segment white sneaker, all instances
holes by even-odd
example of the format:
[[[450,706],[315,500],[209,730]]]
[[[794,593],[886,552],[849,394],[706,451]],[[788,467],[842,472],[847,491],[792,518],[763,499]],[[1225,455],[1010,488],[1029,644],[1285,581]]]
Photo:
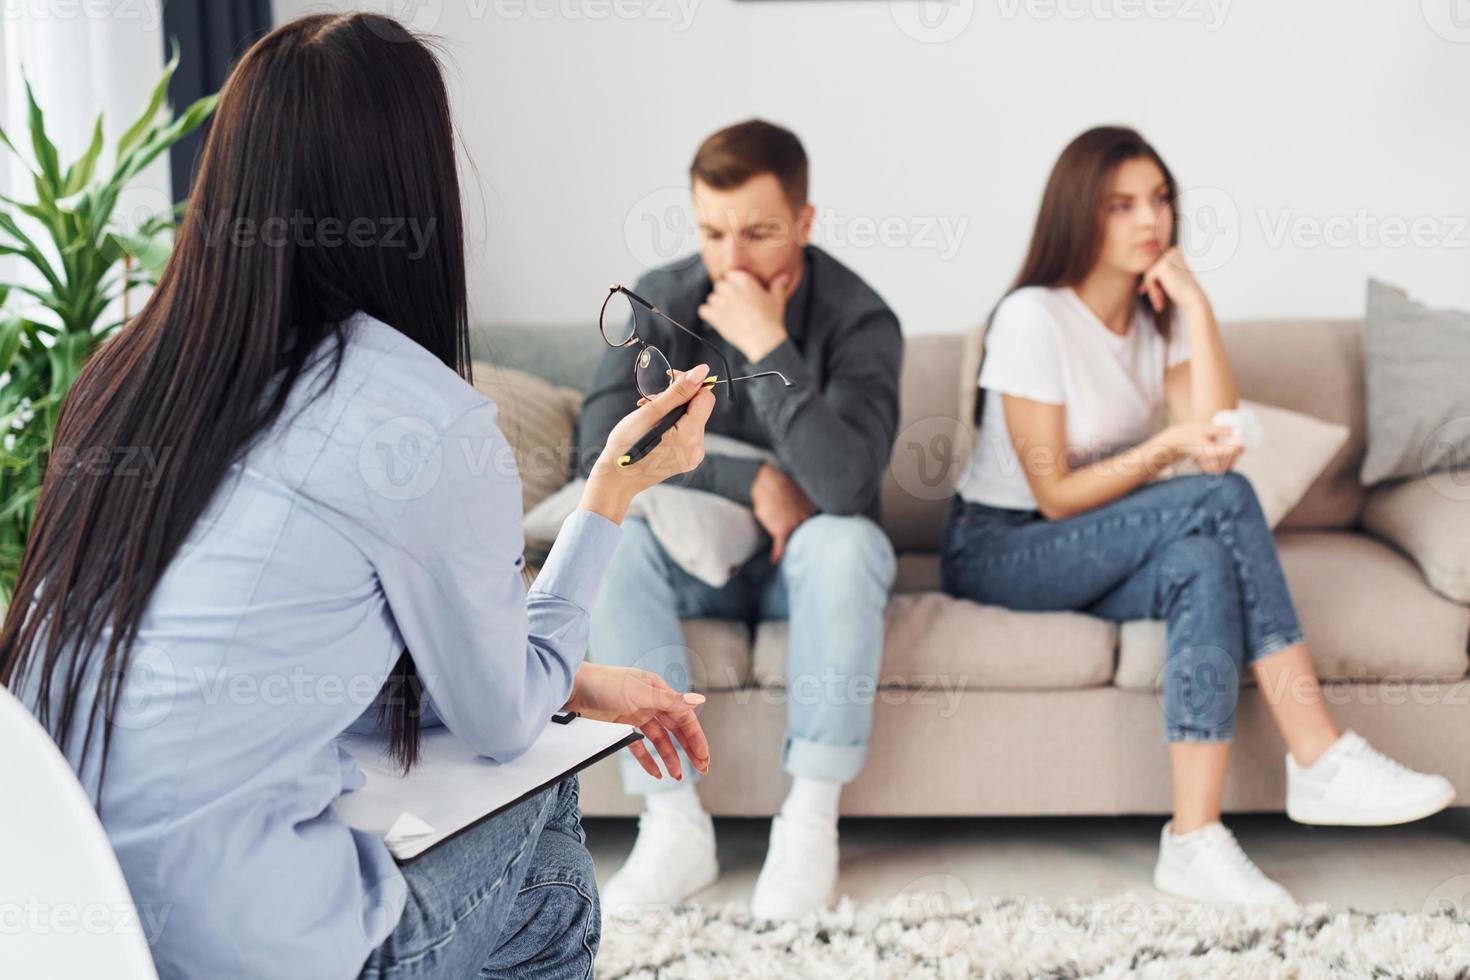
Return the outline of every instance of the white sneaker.
[[[1457,796],[1453,785],[1442,776],[1416,772],[1380,753],[1358,734],[1348,730],[1310,766],[1302,767],[1287,753],[1286,762],[1287,777],[1286,810],[1289,817],[1298,823],[1322,825],[1379,826],[1404,823],[1424,818],[1449,806]]]
[[[767,856],[757,880],[751,902],[751,915],[764,919],[795,919],[828,906],[836,882],[838,862],[838,839],[834,821],[798,814],[773,818]]]
[[[712,818],[705,812],[695,818],[679,811],[646,811],[640,815],[638,833],[633,848],[625,862],[600,891],[603,917],[635,914],[650,906],[665,906],[680,903],[714,882],[719,874]]]
[[[1172,823],[1166,824],[1162,833],[1159,856],[1154,873],[1154,885],[1160,891],[1193,901],[1213,903],[1267,905],[1294,907],[1296,903],[1283,887],[1266,876],[1241,849],[1232,832],[1219,822],[1213,822],[1178,838],[1171,831]]]

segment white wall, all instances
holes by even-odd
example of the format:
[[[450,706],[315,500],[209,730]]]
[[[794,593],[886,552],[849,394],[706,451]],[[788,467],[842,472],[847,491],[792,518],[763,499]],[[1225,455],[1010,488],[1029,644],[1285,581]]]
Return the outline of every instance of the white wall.
[[[693,247],[685,209],[685,169],[700,138],[721,125],[757,114],[790,126],[802,137],[811,158],[821,240],[885,294],[910,333],[961,329],[986,313],[1018,266],[1047,170],[1065,142],[1089,125],[1116,121],[1136,125],[1157,145],[1185,188],[1192,257],[1222,317],[1358,314],[1369,274],[1400,283],[1428,301],[1470,307],[1470,5],[1461,0],[674,0],[339,0],[333,5],[396,10],[402,19],[445,40],[460,134],[478,172],[468,171],[473,318],[483,323],[591,321],[605,285]],[[279,20],[327,5],[299,0],[275,0]]]

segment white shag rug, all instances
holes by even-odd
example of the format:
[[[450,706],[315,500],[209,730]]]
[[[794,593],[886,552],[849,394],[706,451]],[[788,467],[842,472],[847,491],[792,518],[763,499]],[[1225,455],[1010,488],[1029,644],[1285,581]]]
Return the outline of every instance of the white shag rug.
[[[1266,978],[1284,980],[1357,978],[1470,979],[1470,920],[1452,907],[1434,914],[1334,911],[1322,903],[1287,912],[1190,904],[1132,894],[1054,904],[1035,899],[952,900],[942,891],[901,895],[891,902],[856,904],[844,898],[836,907],[791,924],[754,920],[743,905],[712,907],[685,905],[632,917],[610,917],[604,924],[596,974],[603,980],[674,980],[678,978],[805,978],[845,980],[880,978],[1020,980],[1024,978]]]

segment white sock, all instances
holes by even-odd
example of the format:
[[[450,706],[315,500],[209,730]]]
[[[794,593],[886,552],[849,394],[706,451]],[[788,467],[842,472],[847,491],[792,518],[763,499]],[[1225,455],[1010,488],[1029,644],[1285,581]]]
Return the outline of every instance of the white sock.
[[[782,816],[804,815],[829,820],[835,823],[838,816],[838,802],[843,783],[821,780],[798,776],[793,779],[793,783],[781,809]]]
[[[645,808],[649,811],[677,812],[695,820],[703,819],[704,813],[702,804],[692,783],[684,782],[671,789],[648,793],[645,797]]]
[[[1220,822],[1218,821],[1211,821],[1200,826],[1189,832],[1182,834],[1176,832],[1172,823],[1170,823],[1169,832],[1172,839],[1181,843],[1192,843],[1201,839],[1201,831]]]

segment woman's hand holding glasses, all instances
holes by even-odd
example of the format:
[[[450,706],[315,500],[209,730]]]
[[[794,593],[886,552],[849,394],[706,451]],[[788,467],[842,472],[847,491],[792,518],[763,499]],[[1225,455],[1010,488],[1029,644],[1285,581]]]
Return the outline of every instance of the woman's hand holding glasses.
[[[638,493],[670,477],[693,470],[704,458],[704,428],[715,403],[715,396],[704,382],[709,373],[709,366],[702,364],[687,372],[670,371],[671,383],[651,399],[645,399],[614,426],[598,459],[589,475],[580,506],[620,523],[633,497]],[[663,435],[659,443],[634,465],[619,465],[619,460],[667,414],[687,404],[684,414]]]

